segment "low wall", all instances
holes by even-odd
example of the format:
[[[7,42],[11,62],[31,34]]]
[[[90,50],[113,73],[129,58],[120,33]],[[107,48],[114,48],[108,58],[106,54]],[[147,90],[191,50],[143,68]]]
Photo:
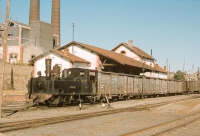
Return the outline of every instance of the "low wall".
[[[21,91],[27,91],[28,93],[28,80],[31,78],[33,70],[33,66],[14,65],[12,64],[4,64],[5,65],[4,76],[4,82],[3,86],[4,90],[8,90]],[[2,74],[2,71],[3,65],[1,62],[0,64],[0,74]]]
[[[30,100],[28,96],[29,95],[5,95],[4,93],[3,98],[3,102],[32,102],[31,98]]]

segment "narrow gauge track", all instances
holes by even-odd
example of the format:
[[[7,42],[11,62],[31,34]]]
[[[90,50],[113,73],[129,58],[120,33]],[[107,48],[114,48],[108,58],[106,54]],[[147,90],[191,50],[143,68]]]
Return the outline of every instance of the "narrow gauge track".
[[[131,135],[138,136],[149,136],[149,135],[153,136],[157,136],[169,133],[169,132],[182,128],[180,127],[185,127],[185,126],[200,120],[200,114],[199,112],[195,112],[195,113],[179,118],[171,121],[160,124],[146,128],[139,130],[137,130],[137,131],[126,134],[123,136],[133,136]]]
[[[112,109],[105,111],[94,112],[81,114],[74,115],[70,115],[55,117],[44,118],[28,120],[18,121],[12,122],[0,123],[0,132],[6,132],[18,130],[23,129],[34,128],[52,124],[60,123],[64,122],[77,120],[81,119],[85,119],[89,118],[94,117],[105,115],[118,113],[123,112],[129,112],[136,111],[149,110],[149,109],[165,105],[172,103],[184,101],[192,99],[196,99],[200,98],[200,96],[195,96],[193,97],[187,98],[179,100],[174,100],[156,103],[152,104],[140,105],[132,107],[128,107],[119,109]],[[143,131],[142,129],[141,131]],[[134,131],[133,133],[135,133]],[[132,134],[131,132],[130,134]],[[127,135],[129,135],[128,133]]]

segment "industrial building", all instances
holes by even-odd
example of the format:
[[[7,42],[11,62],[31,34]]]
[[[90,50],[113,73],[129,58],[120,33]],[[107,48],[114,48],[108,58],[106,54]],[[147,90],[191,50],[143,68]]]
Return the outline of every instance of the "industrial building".
[[[40,0],[30,0],[30,8],[29,23],[28,25],[20,23],[19,22],[10,20],[8,26],[8,33],[6,53],[6,61],[10,63],[15,63],[19,62],[26,63],[31,63],[35,68],[34,74],[36,77],[36,71],[40,70],[44,73],[44,68],[40,64],[46,57],[54,59],[52,62],[59,65],[63,67],[61,68],[79,67],[100,70],[104,71],[140,75],[144,75],[149,77],[160,78],[167,78],[166,70],[162,68],[157,64],[155,64],[155,60],[152,55],[149,55],[137,47],[132,45],[132,41],[130,40],[126,43],[121,43],[114,48],[110,51],[93,46],[78,42],[73,41],[69,43],[62,47],[60,47],[60,0],[52,0],[51,24],[44,22],[40,21]],[[0,40],[0,44],[2,44],[3,28],[5,24],[0,24],[0,34],[1,38]],[[0,46],[0,56],[2,59],[2,46]],[[64,55],[62,51],[65,51]]]
[[[52,3],[52,17],[51,24],[44,22],[40,21],[40,0],[30,0],[30,7],[29,24],[24,24],[16,21],[10,20],[9,19],[8,26],[7,44],[6,51],[6,62],[13,63],[28,63],[29,60],[51,49],[59,48],[60,44],[60,0],[53,0]],[[0,58],[2,58],[3,51],[2,46],[4,28],[4,24],[2,22],[0,25]]]

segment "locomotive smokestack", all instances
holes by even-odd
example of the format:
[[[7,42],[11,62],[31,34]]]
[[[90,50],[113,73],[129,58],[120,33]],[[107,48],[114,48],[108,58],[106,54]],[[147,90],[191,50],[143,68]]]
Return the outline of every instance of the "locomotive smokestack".
[[[30,0],[30,5],[29,20],[29,25],[31,21],[39,21],[40,19],[40,0]]]
[[[52,59],[45,59],[46,69],[45,74],[46,72],[46,77],[50,77],[51,75],[51,65]]]
[[[53,25],[54,29],[54,34],[58,36],[57,44],[59,48],[60,46],[60,0],[52,0],[52,11],[51,24]]]

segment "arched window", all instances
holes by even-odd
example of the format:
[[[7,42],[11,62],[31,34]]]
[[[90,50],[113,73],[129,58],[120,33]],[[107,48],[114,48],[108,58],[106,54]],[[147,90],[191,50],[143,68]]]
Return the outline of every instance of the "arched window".
[[[11,64],[16,62],[17,60],[17,53],[10,53],[9,57],[9,61]]]
[[[31,55],[31,59],[33,59],[35,56],[36,55]]]
[[[121,54],[126,55],[126,52],[125,51],[121,51]]]

